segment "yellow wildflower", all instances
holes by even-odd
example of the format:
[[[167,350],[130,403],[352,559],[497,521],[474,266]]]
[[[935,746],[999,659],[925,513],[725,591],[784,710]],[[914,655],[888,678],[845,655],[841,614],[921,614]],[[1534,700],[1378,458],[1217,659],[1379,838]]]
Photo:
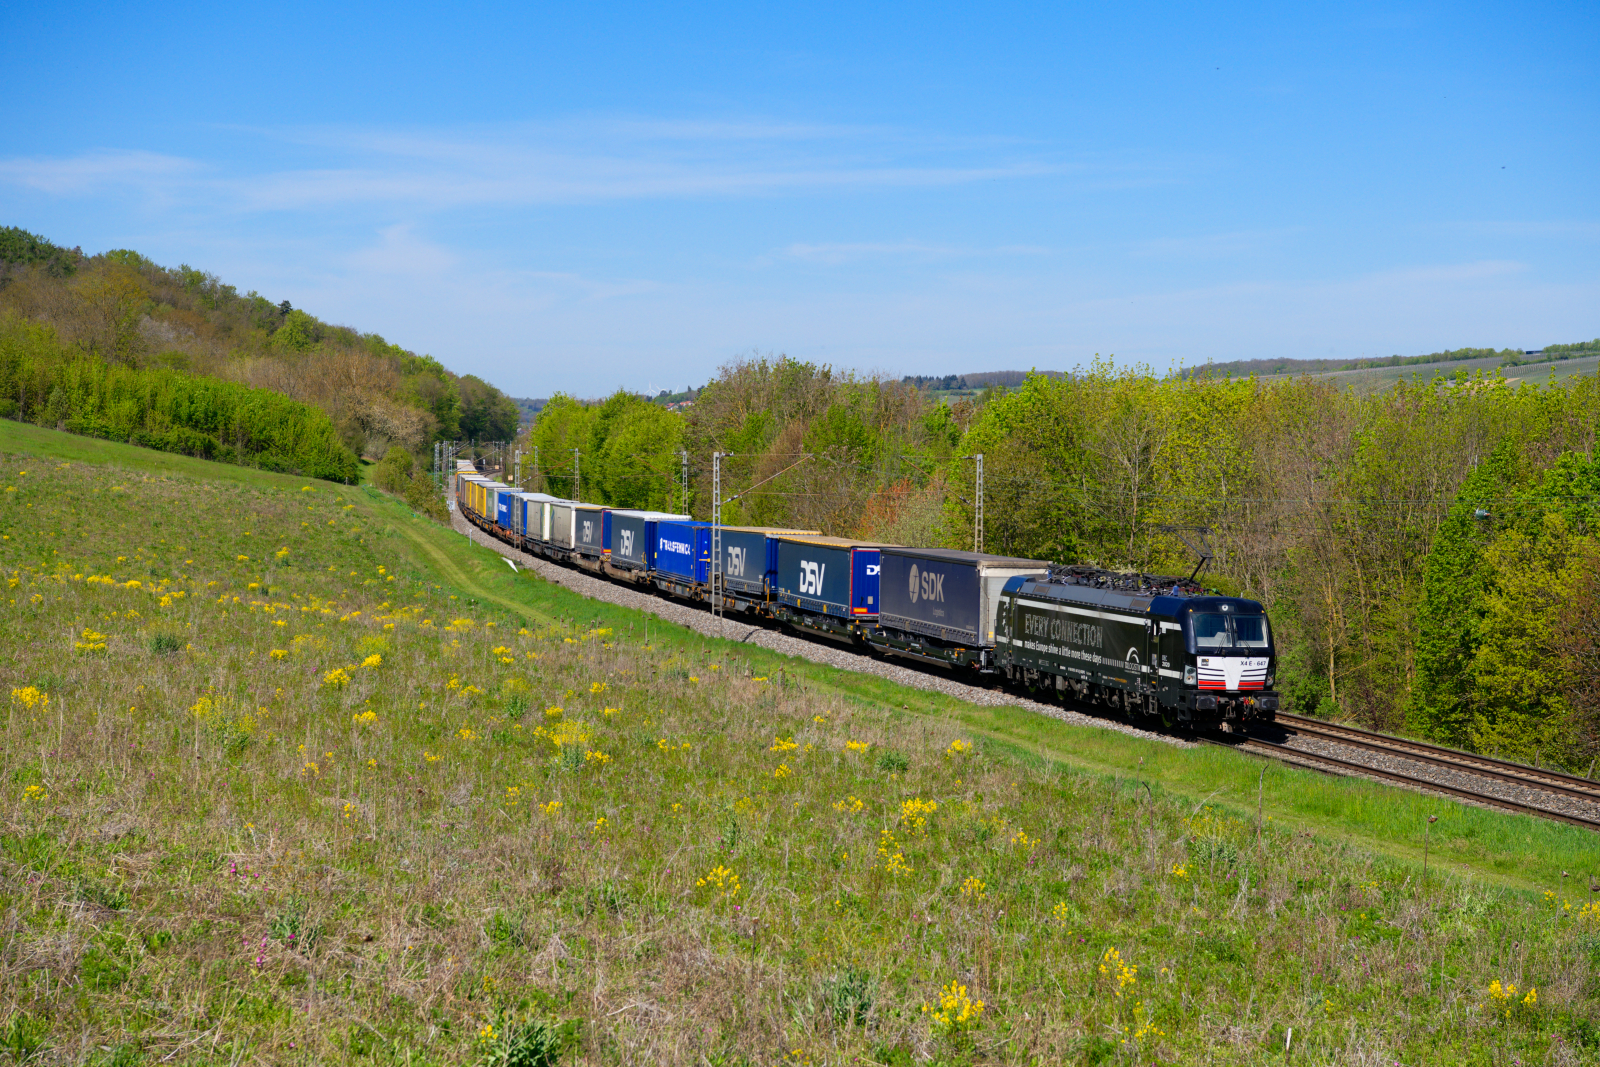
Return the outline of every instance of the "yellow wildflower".
[[[922,1011],[930,1014],[935,1024],[951,1034],[978,1026],[985,1005],[983,1000],[969,997],[966,986],[952,980],[941,992],[938,1008],[928,1004],[923,1004]]]

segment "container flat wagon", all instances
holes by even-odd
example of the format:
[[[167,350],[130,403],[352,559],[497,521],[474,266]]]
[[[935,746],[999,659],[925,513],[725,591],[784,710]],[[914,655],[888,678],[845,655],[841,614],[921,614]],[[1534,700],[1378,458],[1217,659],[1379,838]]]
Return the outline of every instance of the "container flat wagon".
[[[705,600],[708,592],[711,555],[711,524],[687,520],[663,520],[656,521],[652,532],[654,560],[651,572],[652,583],[664,592],[691,600]]]
[[[755,527],[721,527],[715,537],[709,522],[659,521],[654,537],[655,561],[651,574],[653,583],[663,591],[680,598],[709,603],[717,596],[712,587],[713,543],[720,540],[722,557],[719,585],[723,611],[767,613],[771,605],[776,584],[778,544],[785,535],[804,538],[820,536],[817,531]]]
[[[568,561],[585,569],[598,572],[603,565],[606,552],[604,537],[604,515],[607,509],[599,505],[575,504],[573,519],[573,543]]]
[[[492,510],[496,525],[509,533],[515,532],[518,517],[515,513],[516,496],[521,491],[515,487],[496,482],[491,492]]]
[[[554,559],[561,558],[553,543],[556,506],[567,502],[560,498],[547,496],[529,507],[530,526],[538,554]]]
[[[688,521],[690,516],[652,511],[612,509],[606,513],[607,522],[608,554],[605,563],[606,572],[625,581],[644,583],[649,581],[649,573],[655,566],[655,550],[654,541],[657,524],[662,521],[677,522]]]
[[[463,473],[458,476],[458,504],[470,520],[481,527],[493,526],[485,517],[490,514],[488,508],[488,487],[493,484],[491,480],[475,473]]]
[[[811,538],[821,536],[820,531],[762,527],[724,527],[719,534],[722,560],[720,574],[723,610],[744,613],[772,614],[777,585],[779,544],[783,537]]]
[[[523,509],[522,522],[523,547],[531,553],[549,558],[560,558],[552,550],[551,540],[556,506],[566,502],[561,498],[542,493],[522,493],[520,497]]]
[[[546,540],[555,558],[568,561],[576,551],[578,540],[577,516],[581,510],[593,506],[574,501],[556,501],[549,504],[549,528]]]

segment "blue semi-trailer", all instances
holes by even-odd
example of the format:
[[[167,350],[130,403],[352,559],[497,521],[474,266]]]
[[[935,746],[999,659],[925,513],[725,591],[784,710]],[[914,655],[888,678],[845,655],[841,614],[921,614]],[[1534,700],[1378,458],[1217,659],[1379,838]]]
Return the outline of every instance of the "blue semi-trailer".
[[[774,613],[789,624],[853,643],[862,641],[876,623],[879,609],[879,574],[881,543],[823,536],[782,535],[778,539]]]

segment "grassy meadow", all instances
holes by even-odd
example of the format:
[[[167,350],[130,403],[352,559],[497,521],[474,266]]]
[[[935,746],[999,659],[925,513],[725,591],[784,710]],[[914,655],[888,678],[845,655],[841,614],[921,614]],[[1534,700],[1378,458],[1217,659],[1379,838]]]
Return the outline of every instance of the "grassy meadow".
[[[1014,709],[982,709],[670,627],[542,583],[373,491],[225,467],[0,423],[0,701],[0,1061],[40,1063],[484,1064],[1589,1063],[1600,1057],[1600,913],[1588,888],[1598,854],[1588,833],[1297,771],[1060,724]],[[1417,833],[1436,814],[1426,876]]]

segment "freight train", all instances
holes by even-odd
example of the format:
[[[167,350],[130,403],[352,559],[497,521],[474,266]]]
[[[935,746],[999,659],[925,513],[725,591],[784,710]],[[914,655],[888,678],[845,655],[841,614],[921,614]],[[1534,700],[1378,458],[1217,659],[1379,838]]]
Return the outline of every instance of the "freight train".
[[[947,549],[919,548],[820,535],[817,531],[754,527],[716,527],[681,514],[607,507],[532,493],[490,479],[462,460],[453,475],[453,500],[465,519],[492,536],[528,553],[623,583],[646,586],[682,600],[779,623],[878,655],[893,656],[997,680],[1035,695],[1099,705],[1126,716],[1182,729],[1236,728],[1249,720],[1272,720],[1280,702],[1275,687],[1276,656],[1268,617],[1257,601],[1208,594],[1194,581]]]

